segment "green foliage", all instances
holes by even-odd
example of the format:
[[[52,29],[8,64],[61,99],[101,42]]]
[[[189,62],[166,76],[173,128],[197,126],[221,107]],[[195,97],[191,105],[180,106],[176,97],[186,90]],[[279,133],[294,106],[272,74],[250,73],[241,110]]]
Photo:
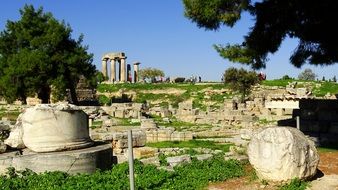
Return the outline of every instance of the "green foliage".
[[[6,117],[11,121],[16,121],[17,117],[19,116],[21,112],[17,111],[0,111],[0,120],[2,117]]]
[[[221,24],[225,24],[231,26],[233,26],[240,17],[241,12],[247,8],[248,1],[230,0],[232,1],[224,0],[214,0],[210,1],[200,0],[183,0],[185,7],[185,16],[198,24],[199,27],[205,27],[206,29],[210,29],[215,30],[219,28]]]
[[[305,69],[304,71],[299,74],[298,79],[301,80],[310,81],[314,81],[316,77],[316,74],[310,69]]]
[[[194,160],[190,163],[175,167],[173,172],[159,169],[152,165],[144,165],[136,159],[134,168],[135,172],[135,189],[185,189],[189,190],[202,189],[207,186],[209,182],[222,181],[232,178],[244,175],[244,171],[242,166],[239,162],[234,160],[224,161],[223,157],[216,157],[206,161],[200,161]],[[89,189],[114,189],[125,190],[129,189],[128,163],[126,161],[125,163],[114,165],[112,169],[107,171],[98,171],[90,175],[88,174],[84,174],[70,175],[63,172],[46,172],[42,174],[36,174],[28,170],[24,172],[18,173],[14,169],[10,169],[10,175],[0,177],[0,187],[5,190],[30,189],[44,190],[47,189],[72,189],[76,190]]]
[[[316,96],[320,97],[324,96],[328,93],[333,94],[331,95],[338,94],[338,85],[337,83],[327,82],[323,82],[319,88],[314,88],[313,93]]]
[[[216,144],[216,143],[211,141],[197,140],[191,140],[189,141],[167,141],[152,143],[147,143],[147,146],[159,148],[206,148],[214,150],[221,150],[224,152],[229,152],[229,147],[233,144]]]
[[[280,190],[305,190],[308,186],[309,185],[308,182],[303,181],[297,178],[293,179],[292,179],[290,183],[282,185],[279,189]]]
[[[107,97],[104,95],[99,95],[98,99],[100,104],[103,105],[111,105],[111,99]]]
[[[319,147],[317,147],[317,150],[320,152],[338,152],[338,144],[332,143],[334,144],[328,144],[322,145]]]
[[[283,80],[291,80],[292,79],[289,75],[285,75],[280,79]]]
[[[258,78],[256,73],[252,71],[247,71],[242,68],[240,69],[232,68],[230,68],[226,70],[224,74],[224,82],[230,85],[228,86],[235,91],[239,91],[241,93],[242,97],[242,102],[244,102],[245,96],[249,94],[251,90],[251,87],[259,82],[259,78]]]
[[[26,5],[20,10],[21,18],[17,21],[7,21],[6,29],[0,32],[0,93],[7,101],[11,102],[18,98],[25,102],[27,96],[31,96],[36,94],[42,99],[43,103],[47,103],[51,92],[51,86],[53,86],[54,92],[54,98],[63,99],[66,95],[66,89],[69,89],[73,103],[77,103],[75,88],[81,74],[90,80],[94,75],[95,66],[91,64],[93,55],[87,53],[88,47],[81,45],[83,38],[82,34],[77,40],[71,38],[72,29],[63,22],[60,22],[53,17],[51,13],[44,13],[42,8],[36,9],[30,5]]]
[[[140,69],[139,73],[139,77],[144,80],[147,79],[151,79],[152,82],[155,82],[155,78],[158,77],[164,77],[165,75],[163,71],[155,68],[143,68],[145,69]]]
[[[269,86],[276,86],[285,87],[291,82],[296,81],[291,79],[286,80],[282,79],[277,79],[275,80],[266,80],[262,81],[262,85]]]
[[[146,102],[161,102],[160,104],[167,107],[170,103],[174,107],[178,107],[178,103],[191,99],[193,99],[193,107],[198,108],[205,111],[206,109],[204,98],[206,93],[202,91],[207,89],[214,90],[226,89],[228,87],[226,85],[218,83],[212,84],[205,84],[193,85],[182,83],[184,84],[159,83],[155,83],[151,84],[143,83],[130,84],[126,83],[127,84],[98,84],[97,91],[100,93],[113,93],[119,91],[119,90],[125,92],[132,91],[136,93],[136,96],[132,98],[134,102],[142,103]],[[222,104],[225,98],[229,98],[231,96],[225,92],[221,94],[211,94],[209,100],[214,102],[215,106]],[[182,94],[178,95],[176,94],[172,94],[158,93],[154,94],[151,90],[160,90],[169,91],[173,89],[181,90]]]
[[[177,83],[183,83],[185,80],[186,79],[182,77],[178,77],[174,79],[174,82]]]
[[[231,27],[240,19],[243,11],[248,11],[253,16],[254,24],[246,36],[245,34],[243,43],[228,45],[216,45],[215,47],[221,56],[232,61],[250,65],[254,68],[260,68],[265,67],[268,54],[272,54],[276,52],[286,37],[299,38],[298,45],[290,57],[290,62],[295,66],[299,68],[306,63],[317,65],[330,65],[338,62],[338,57],[336,54],[338,47],[338,36],[337,35],[338,29],[332,29],[332,23],[335,23],[335,10],[337,10],[338,6],[334,1],[280,1],[268,0],[260,1],[238,0],[183,0],[185,8],[185,16],[189,19],[196,23],[198,27],[202,27],[208,30],[218,30],[224,25]],[[316,10],[315,15],[312,10]]]

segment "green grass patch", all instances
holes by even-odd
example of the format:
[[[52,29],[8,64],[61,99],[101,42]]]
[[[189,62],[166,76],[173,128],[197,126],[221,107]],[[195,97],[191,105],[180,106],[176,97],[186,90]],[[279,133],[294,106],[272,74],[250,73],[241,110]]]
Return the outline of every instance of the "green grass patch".
[[[17,111],[0,111],[0,119],[3,117],[9,118],[7,119],[11,121],[16,121],[17,117],[19,116],[21,112]]]
[[[317,150],[320,152],[338,152],[338,144],[331,144],[327,145],[323,145],[319,147],[317,147]]]
[[[216,90],[228,88],[225,84],[218,83],[212,84],[208,84],[200,83],[197,85],[186,83],[175,84],[169,83],[157,83],[153,84],[141,83],[131,84],[128,83],[124,84],[98,84],[97,91],[101,93],[113,93],[123,89],[124,92],[132,91],[136,93],[136,99],[133,101],[140,103],[156,101],[160,101],[162,105],[167,106],[172,103],[173,107],[178,107],[178,103],[188,100],[192,99],[194,102],[193,107],[198,108],[205,111],[206,107],[204,104],[204,97],[205,95],[202,91],[205,89]],[[165,93],[157,94],[151,93],[150,89],[151,90],[167,90],[174,89],[181,90],[185,91],[180,95],[170,94],[163,94]],[[212,94],[209,99],[217,103],[223,103],[223,100],[230,97],[229,94]],[[109,98],[101,95],[99,97],[99,101],[102,105],[106,104],[109,105],[111,101]]]
[[[262,83],[260,84],[267,86],[278,86],[285,87],[291,82],[297,81],[292,79],[284,80],[280,79],[276,79],[274,80],[266,80],[262,81]]]
[[[191,140],[189,141],[167,141],[152,143],[147,143],[147,146],[159,148],[206,148],[214,150],[221,150],[224,152],[229,152],[229,147],[233,144],[218,144],[212,141],[203,141],[195,140]]]
[[[297,178],[293,179],[292,179],[290,183],[286,184],[283,185],[279,187],[279,190],[304,190],[308,187],[309,183],[301,180]]]
[[[131,122],[131,119],[127,118],[115,118],[117,121],[118,119],[119,125],[126,126],[140,126],[140,122]]]
[[[98,98],[99,103],[102,105],[111,105],[112,100],[110,100],[112,99],[104,95],[99,95]]]
[[[192,162],[175,167],[173,171],[161,170],[152,165],[144,165],[136,159],[134,168],[135,172],[135,189],[181,189],[190,190],[203,189],[211,182],[223,181],[232,178],[239,177],[244,175],[244,171],[243,167],[239,162],[234,160],[224,161],[223,157],[214,157],[213,159],[202,161],[193,160]],[[36,174],[28,170],[19,173],[12,170],[9,172],[9,176],[0,176],[0,187],[5,190],[30,189],[42,190],[49,189],[71,189],[76,190],[91,189],[95,190],[108,189],[113,189],[126,190],[130,189],[129,184],[129,173],[128,164],[126,161],[125,163],[114,165],[112,169],[107,171],[98,171],[92,174],[82,174],[72,175],[62,172],[47,172],[40,174]]]
[[[332,94],[330,95],[338,94],[338,84],[333,82],[323,82],[319,88],[315,88],[313,91],[313,93],[315,96],[322,97],[326,95],[328,93]]]

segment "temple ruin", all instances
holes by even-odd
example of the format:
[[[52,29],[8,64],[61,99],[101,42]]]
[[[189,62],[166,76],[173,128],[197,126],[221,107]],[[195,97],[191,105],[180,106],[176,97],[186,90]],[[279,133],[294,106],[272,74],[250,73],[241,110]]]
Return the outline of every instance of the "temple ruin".
[[[132,75],[131,68],[130,64],[126,64],[126,61],[127,57],[126,57],[124,52],[114,52],[112,53],[107,53],[103,55],[102,60],[102,72],[105,77],[109,77],[109,81],[113,83],[118,82],[138,82],[138,78],[139,62],[135,62],[134,65],[134,80],[132,79]],[[108,62],[110,62],[110,73],[108,76]],[[118,73],[116,73],[116,60],[118,64]]]

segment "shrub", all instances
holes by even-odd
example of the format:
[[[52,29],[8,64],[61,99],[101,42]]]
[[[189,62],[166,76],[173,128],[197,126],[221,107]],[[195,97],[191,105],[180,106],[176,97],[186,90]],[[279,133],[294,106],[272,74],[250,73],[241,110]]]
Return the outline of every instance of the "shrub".
[[[184,77],[178,77],[174,79],[174,82],[177,83],[182,83],[186,80],[185,79]]]
[[[315,80],[316,76],[316,74],[310,69],[305,69],[304,71],[299,74],[298,79],[301,80],[313,80],[311,81]]]

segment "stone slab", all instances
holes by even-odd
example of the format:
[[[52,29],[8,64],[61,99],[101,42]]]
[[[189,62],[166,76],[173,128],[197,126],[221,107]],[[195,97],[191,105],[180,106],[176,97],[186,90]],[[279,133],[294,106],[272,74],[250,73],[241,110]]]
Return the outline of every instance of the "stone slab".
[[[299,106],[299,101],[271,101],[269,102],[265,102],[265,108],[276,108],[293,109],[297,109],[301,108]]]

